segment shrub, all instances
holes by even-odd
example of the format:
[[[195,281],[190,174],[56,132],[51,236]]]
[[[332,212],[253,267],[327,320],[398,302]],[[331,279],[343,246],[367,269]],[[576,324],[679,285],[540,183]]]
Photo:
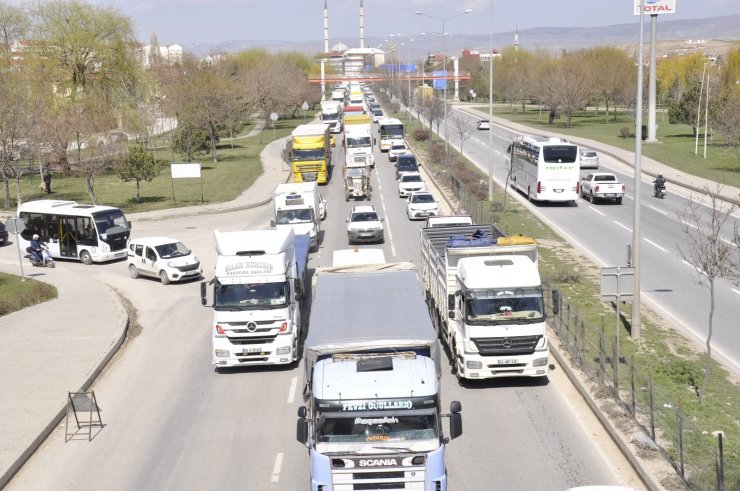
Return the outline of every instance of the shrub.
[[[430,132],[427,130],[423,128],[419,128],[414,130],[413,135],[414,140],[419,142],[428,140],[430,136]]]
[[[620,133],[621,137],[626,139],[630,137],[631,135],[630,127],[628,126],[624,126],[620,129]]]

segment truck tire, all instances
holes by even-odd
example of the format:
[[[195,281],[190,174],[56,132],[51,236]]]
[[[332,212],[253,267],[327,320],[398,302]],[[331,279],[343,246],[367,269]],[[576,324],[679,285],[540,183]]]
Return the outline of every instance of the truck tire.
[[[615,201],[617,205],[618,204],[621,205],[622,203],[623,198],[621,197],[617,197]]]

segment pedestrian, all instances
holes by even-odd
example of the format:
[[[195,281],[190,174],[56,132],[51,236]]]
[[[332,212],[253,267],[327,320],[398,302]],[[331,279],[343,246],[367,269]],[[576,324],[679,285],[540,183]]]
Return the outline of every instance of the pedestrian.
[[[43,179],[45,189],[47,194],[51,194],[51,173],[48,165],[47,165],[44,172]]]

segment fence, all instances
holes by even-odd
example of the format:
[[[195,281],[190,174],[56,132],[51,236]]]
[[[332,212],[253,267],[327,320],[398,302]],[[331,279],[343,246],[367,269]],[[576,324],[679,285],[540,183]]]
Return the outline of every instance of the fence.
[[[740,490],[740,451],[723,440],[722,434],[713,435],[705,433],[683,414],[681,403],[668,395],[666,390],[655,384],[651,373],[641,368],[632,357],[628,360],[619,355],[617,339],[607,336],[605,326],[589,325],[570,300],[561,296],[558,290],[552,290],[546,297],[546,306],[550,325],[561,340],[573,365],[603,390],[604,394],[625,410],[677,472],[678,478],[690,489],[700,491]],[[461,207],[473,217],[474,223],[494,223],[492,210],[488,202],[477,200],[454,175],[450,186]]]

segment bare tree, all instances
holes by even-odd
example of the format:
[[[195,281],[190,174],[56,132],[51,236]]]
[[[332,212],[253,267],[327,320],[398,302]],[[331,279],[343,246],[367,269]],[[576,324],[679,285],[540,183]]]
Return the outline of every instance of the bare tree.
[[[464,155],[463,149],[464,141],[468,139],[472,136],[473,124],[469,119],[458,116],[452,116],[452,123],[456,133],[460,140],[460,153]]]
[[[699,389],[699,400],[702,406],[709,377],[711,357],[711,342],[713,331],[713,320],[715,309],[715,283],[718,278],[730,278],[737,279],[740,271],[740,253],[730,240],[724,238],[723,234],[728,226],[727,222],[736,209],[735,205],[724,206],[718,197],[723,187],[718,183],[714,195],[707,185],[702,188],[702,195],[708,196],[709,204],[706,209],[701,203],[701,196],[692,196],[679,215],[686,238],[684,242],[677,244],[680,257],[694,267],[695,279],[697,284],[708,289],[710,300],[708,319],[708,328],[706,340],[706,364],[704,370],[702,385]],[[733,230],[735,241],[737,238],[737,228]]]
[[[740,158],[740,91],[735,91],[730,92],[727,102],[721,110],[713,123],[713,127],[717,130],[717,132],[725,137],[727,144],[733,148]]]

